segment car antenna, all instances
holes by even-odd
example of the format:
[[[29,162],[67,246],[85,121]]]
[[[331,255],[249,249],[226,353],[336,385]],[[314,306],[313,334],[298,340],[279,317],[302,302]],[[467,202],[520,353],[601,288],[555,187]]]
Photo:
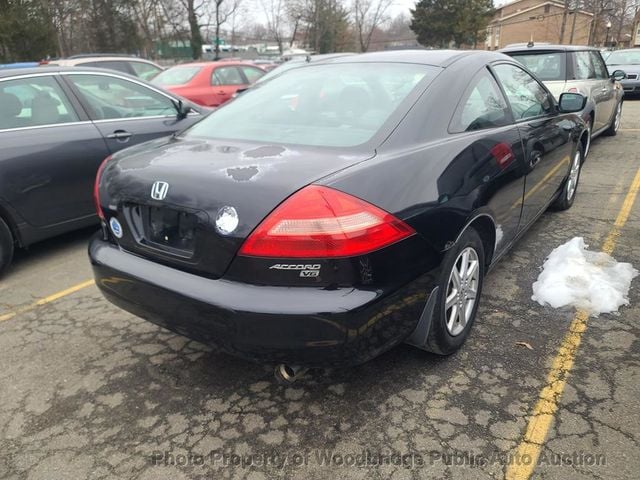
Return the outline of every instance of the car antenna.
[[[534,45],[533,34],[531,34],[531,36],[530,40],[527,44],[528,49],[529,48],[532,48]]]

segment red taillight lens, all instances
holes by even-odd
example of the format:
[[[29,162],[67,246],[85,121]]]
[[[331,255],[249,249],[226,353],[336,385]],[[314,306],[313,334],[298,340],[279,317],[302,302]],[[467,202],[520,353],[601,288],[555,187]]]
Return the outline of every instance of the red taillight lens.
[[[100,204],[99,191],[99,186],[101,178],[102,173],[105,167],[107,162],[111,159],[111,156],[107,156],[102,162],[98,168],[96,176],[94,185],[93,194],[94,202],[97,214],[101,220],[105,220],[105,216]]]
[[[371,252],[399,241],[414,234],[414,229],[392,215],[370,204],[348,194],[327,187],[311,185],[297,192],[277,208],[255,229],[242,246],[239,253],[246,256],[293,258],[315,258],[356,256]]]

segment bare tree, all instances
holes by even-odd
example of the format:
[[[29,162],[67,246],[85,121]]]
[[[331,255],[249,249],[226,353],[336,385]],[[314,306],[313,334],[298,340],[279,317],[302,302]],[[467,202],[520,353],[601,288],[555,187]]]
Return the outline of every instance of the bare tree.
[[[284,24],[285,4],[284,0],[260,0],[267,22],[267,28],[272,38],[274,39],[278,46],[281,55],[283,52],[283,39],[284,35],[283,30]]]
[[[374,32],[381,24],[385,22],[387,18],[386,13],[394,0],[354,0],[353,7],[354,25],[356,32],[357,39],[360,51],[365,52],[369,49],[372,36]]]
[[[221,41],[220,36],[221,26],[227,22],[235,13],[238,9],[241,3],[241,0],[214,0],[212,3],[215,8],[213,16],[214,19],[213,24],[215,28],[215,60],[220,59],[220,45]]]

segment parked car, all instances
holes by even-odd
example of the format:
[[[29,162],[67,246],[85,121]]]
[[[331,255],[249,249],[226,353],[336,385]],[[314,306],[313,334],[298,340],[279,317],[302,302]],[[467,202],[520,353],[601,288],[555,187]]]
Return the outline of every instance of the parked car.
[[[93,181],[100,162],[109,155],[129,146],[174,133],[191,125],[203,116],[205,110],[147,83],[128,75],[96,69],[52,67],[44,71],[40,68],[0,72],[0,202],[0,272],[9,265],[15,246],[24,247],[43,239],[98,222],[93,205]]]
[[[250,89],[252,86],[257,86],[290,70],[304,66],[310,63],[325,62],[329,62],[335,59],[355,54],[344,52],[342,53],[321,54],[304,56],[297,56],[273,69],[269,71],[263,76],[256,81],[253,85],[249,85],[243,88],[239,88],[233,95],[232,98],[234,98]]]
[[[7,69],[26,68],[30,68],[37,67],[42,63],[38,62],[15,62],[17,63],[4,64],[0,64],[0,70]]]
[[[103,231],[91,240],[89,252],[97,284],[109,301],[152,322],[250,360],[301,366],[351,365],[365,362],[403,341],[440,354],[450,354],[462,346],[474,322],[485,274],[548,207],[569,209],[575,197],[588,130],[578,115],[587,100],[581,94],[563,93],[558,100],[523,66],[504,54],[482,51],[392,51],[351,56],[290,71],[226,105],[181,134],[115,155],[102,166],[96,180],[97,204]]]
[[[619,82],[626,76],[620,69],[610,73],[607,69],[600,51],[594,47],[543,44],[535,45],[531,44],[527,45],[510,46],[500,51],[522,63],[538,77],[557,98],[564,92],[577,92],[587,97],[587,103],[581,115],[589,127],[590,139],[602,134],[612,136],[617,134],[621,119],[624,93]],[[585,157],[589,150],[590,140],[585,150]]]
[[[268,72],[280,66],[282,64],[269,60],[257,59],[252,61],[253,64],[258,66],[266,72]]]
[[[153,82],[200,105],[211,107],[217,107],[228,101],[238,89],[243,89],[260,79],[266,73],[263,69],[255,65],[244,62],[230,61],[191,63],[171,67],[156,77]]]
[[[635,96],[640,94],[640,48],[634,48],[632,49],[627,49],[614,51],[609,54],[606,59],[606,63],[609,70],[620,70],[626,72],[626,78],[620,80],[626,96]]]
[[[78,55],[63,59],[52,60],[46,65],[53,66],[64,66],[71,67],[75,66],[101,68],[118,71],[124,73],[149,81],[165,69],[149,60],[129,56],[99,55],[91,54],[93,55]]]

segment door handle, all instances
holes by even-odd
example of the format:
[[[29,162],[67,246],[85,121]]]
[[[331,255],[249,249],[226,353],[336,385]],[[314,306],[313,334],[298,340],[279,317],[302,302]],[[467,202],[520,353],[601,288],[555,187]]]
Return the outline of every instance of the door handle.
[[[114,139],[122,141],[125,141],[129,139],[132,135],[133,134],[124,130],[117,130],[107,136],[108,139]]]

